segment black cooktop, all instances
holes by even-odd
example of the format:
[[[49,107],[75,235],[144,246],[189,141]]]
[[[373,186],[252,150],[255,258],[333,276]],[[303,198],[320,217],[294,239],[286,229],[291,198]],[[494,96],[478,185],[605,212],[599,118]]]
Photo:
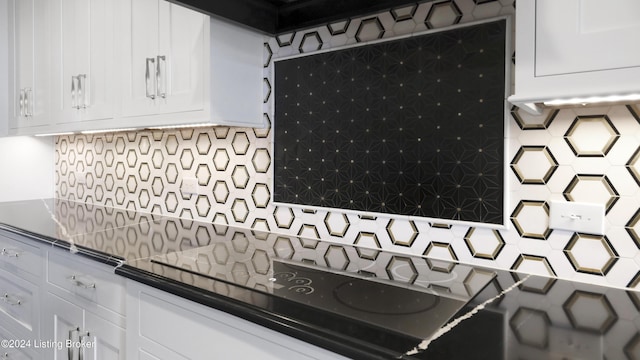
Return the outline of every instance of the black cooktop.
[[[231,284],[241,286],[280,298],[290,300],[371,326],[389,330],[418,339],[429,338],[493,279],[493,273],[487,273],[477,277],[473,288],[464,287],[472,267],[457,264],[445,274],[429,269],[425,263],[420,271],[421,280],[408,282],[400,275],[406,264],[401,263],[384,270],[396,275],[398,279],[392,280],[386,276],[379,278],[373,265],[368,263],[365,269],[358,266],[345,270],[337,270],[314,265],[312,261],[296,260],[278,258],[275,252],[271,254],[256,252],[242,253],[225,246],[225,242],[221,241],[211,245],[152,257],[151,262]]]

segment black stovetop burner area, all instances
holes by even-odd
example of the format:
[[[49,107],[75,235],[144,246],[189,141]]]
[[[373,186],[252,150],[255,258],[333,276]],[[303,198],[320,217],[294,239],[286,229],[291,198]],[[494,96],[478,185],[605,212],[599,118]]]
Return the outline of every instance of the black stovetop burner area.
[[[222,257],[220,243],[153,257],[152,262],[212,279],[251,289],[327,312],[331,315],[358,321],[368,328],[384,329],[419,339],[428,338],[444,325],[493,279],[492,275],[483,276],[471,286],[468,282],[472,272],[468,266],[448,263],[444,266],[428,266],[425,261],[423,266],[416,267],[413,262],[411,268],[419,274],[411,277],[407,273],[408,263],[399,263],[383,272],[388,278],[376,277],[375,261],[347,270],[337,270],[304,261],[277,258],[275,254],[256,263],[256,258],[226,252]]]
[[[414,297],[415,294],[410,290],[402,288],[388,286],[384,289],[379,290],[381,297],[372,299],[369,293],[372,290],[370,280],[355,279],[346,281],[336,286],[333,290],[333,295],[334,299],[343,305],[355,311],[371,314],[384,315],[406,315],[419,314],[436,308],[440,303],[440,297],[436,295],[425,294],[424,299],[421,297]],[[397,299],[411,299],[411,301],[396,302]]]

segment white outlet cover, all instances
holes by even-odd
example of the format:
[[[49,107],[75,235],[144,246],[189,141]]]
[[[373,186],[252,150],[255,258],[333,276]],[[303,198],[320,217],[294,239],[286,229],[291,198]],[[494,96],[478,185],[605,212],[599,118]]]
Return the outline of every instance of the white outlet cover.
[[[596,235],[604,235],[605,221],[605,208],[603,204],[560,201],[551,201],[549,227],[552,229],[565,230]]]
[[[87,174],[86,172],[77,172],[76,177],[78,185],[79,184],[86,184],[86,180]]]
[[[184,194],[198,194],[199,192],[199,188],[198,179],[196,178],[184,178],[182,182],[181,191]]]

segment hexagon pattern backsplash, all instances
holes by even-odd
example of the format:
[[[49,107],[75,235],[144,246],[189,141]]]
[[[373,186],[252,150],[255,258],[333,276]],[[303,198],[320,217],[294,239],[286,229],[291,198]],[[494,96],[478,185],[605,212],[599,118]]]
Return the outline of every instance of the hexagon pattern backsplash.
[[[362,256],[376,257],[376,249],[443,259],[618,287],[636,288],[640,282],[640,197],[640,105],[616,105],[555,110],[548,109],[540,116],[531,116],[516,108],[511,110],[507,128],[508,206],[509,228],[505,230],[422,222],[414,220],[296,208],[272,205],[272,135],[271,130],[221,127],[60,136],[56,138],[55,177],[56,197],[157,213],[340,243],[361,245]],[[273,60],[285,56],[316,51],[509,14],[514,12],[514,0],[450,0],[415,4],[364,17],[330,23],[324,26],[264,39],[264,121],[270,125],[273,120]],[[550,200],[598,202],[606,206],[606,236],[595,237],[547,228]],[[199,194],[183,195],[179,189],[185,178],[197,179]]]

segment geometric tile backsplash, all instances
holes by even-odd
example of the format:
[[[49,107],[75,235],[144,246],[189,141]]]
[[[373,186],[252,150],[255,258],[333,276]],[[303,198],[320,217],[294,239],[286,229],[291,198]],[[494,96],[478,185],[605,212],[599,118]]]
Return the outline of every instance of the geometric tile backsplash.
[[[425,222],[415,218],[393,218],[380,214],[376,217],[318,209],[307,210],[271,204],[273,173],[273,135],[270,129],[229,128],[223,127],[57,136],[55,146],[55,188],[57,197],[219,223],[408,254],[415,254],[496,268],[507,269],[611,286],[637,288],[640,283],[640,105],[630,104],[545,110],[541,116],[532,116],[514,107],[506,121],[507,217],[507,229]],[[269,124],[273,118],[273,59],[337,47],[380,38],[388,38],[455,24],[513,14],[515,1],[448,0],[415,4],[359,18],[334,22],[327,25],[264,39],[264,118]],[[551,200],[596,202],[607,206],[605,236],[598,236],[548,229],[549,206]],[[185,177],[198,178],[201,194],[183,197],[179,189]]]
[[[355,47],[285,59],[275,63],[275,112],[273,128],[274,142],[274,202],[482,223],[504,225],[504,163],[505,67],[510,65],[505,48],[507,22],[503,20],[483,23]]]

